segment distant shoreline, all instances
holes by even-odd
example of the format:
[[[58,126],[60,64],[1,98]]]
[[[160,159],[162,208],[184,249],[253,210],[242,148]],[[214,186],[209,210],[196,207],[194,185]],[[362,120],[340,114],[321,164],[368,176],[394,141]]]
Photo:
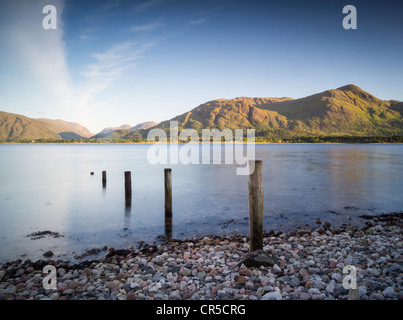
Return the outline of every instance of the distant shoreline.
[[[141,145],[145,145],[158,144],[158,142],[59,142],[61,143],[53,142],[35,142],[31,143],[21,142],[0,142],[0,145],[126,145],[130,144]],[[403,144],[403,142],[280,142],[255,142],[254,145],[265,145],[269,144],[272,145],[351,145],[355,144],[370,145],[390,145]],[[243,143],[235,142],[220,142],[220,144],[254,144],[250,142],[241,142]],[[189,142],[178,142],[178,144],[189,144]],[[164,144],[173,144],[175,143],[167,142]],[[195,143],[196,144],[204,144],[203,142]],[[215,144],[210,142],[205,144]]]

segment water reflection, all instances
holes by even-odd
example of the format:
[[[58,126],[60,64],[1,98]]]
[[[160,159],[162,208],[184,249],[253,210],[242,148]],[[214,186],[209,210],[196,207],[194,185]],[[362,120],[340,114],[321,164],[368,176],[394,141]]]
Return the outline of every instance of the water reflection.
[[[174,229],[172,219],[164,219],[164,164],[150,165],[146,159],[148,145],[0,145],[0,156],[2,160],[0,192],[0,260],[16,258],[22,253],[36,252],[35,258],[41,258],[47,245],[56,247],[49,249],[55,252],[68,252],[113,244],[117,246],[132,245],[135,240],[153,239],[160,234],[170,238],[180,238],[211,233],[225,234],[235,230],[244,233],[248,233],[248,176],[236,176],[236,162],[232,165],[216,164],[173,164],[172,186]],[[334,225],[346,222],[346,216],[358,217],[359,215],[401,211],[403,207],[401,192],[403,188],[403,145],[256,145],[256,158],[263,160],[264,206],[265,231],[288,228],[313,222],[315,217],[323,217]],[[63,233],[65,238],[32,241],[24,236],[30,232],[48,230]],[[136,199],[135,207],[131,196],[126,202],[124,170],[130,171],[133,179],[133,195]],[[102,170],[108,173],[107,187],[102,181]],[[122,228],[130,232],[130,237],[119,237]],[[93,177],[88,172],[96,172]]]

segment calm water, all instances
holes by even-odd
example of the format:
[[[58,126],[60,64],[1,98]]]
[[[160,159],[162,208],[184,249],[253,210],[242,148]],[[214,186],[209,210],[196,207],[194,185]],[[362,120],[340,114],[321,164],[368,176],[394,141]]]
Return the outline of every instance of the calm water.
[[[51,250],[55,253],[54,258],[69,259],[73,252],[81,253],[88,249],[106,246],[124,247],[133,244],[138,240],[153,241],[160,235],[164,235],[164,206],[163,169],[170,166],[173,170],[173,238],[181,238],[212,233],[225,234],[234,230],[248,234],[248,189],[246,176],[236,176],[236,165],[150,165],[146,156],[149,145],[126,145],[0,145],[0,262],[20,258],[40,259],[44,251]],[[336,225],[348,222],[358,224],[361,220],[358,215],[403,211],[403,145],[309,145],[256,145],[256,158],[263,160],[264,184],[264,219],[265,231],[276,230],[287,230],[308,224],[313,227],[317,217]],[[124,199],[124,174],[127,170],[132,172],[133,202],[131,207],[126,207]],[[49,238],[30,240],[26,235],[33,232],[47,230],[61,233],[65,236],[57,239]],[[106,189],[101,186],[101,170],[106,170],[108,181]]]

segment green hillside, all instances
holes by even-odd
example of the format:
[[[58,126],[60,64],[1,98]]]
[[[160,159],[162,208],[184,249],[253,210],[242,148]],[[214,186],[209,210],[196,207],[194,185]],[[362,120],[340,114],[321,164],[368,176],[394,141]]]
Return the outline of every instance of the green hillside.
[[[0,111],[0,141],[7,142],[18,142],[24,140],[47,139],[61,139],[60,135],[50,130],[37,120],[33,119],[23,116],[19,115]]]
[[[195,129],[201,137],[202,129],[255,129],[257,141],[278,141],[276,140],[315,142],[321,141],[332,142],[399,142],[403,134],[403,102],[394,100],[387,101],[379,99],[367,92],[354,85],[348,85],[337,89],[329,90],[300,99],[284,98],[256,98],[240,97],[233,99],[220,99],[207,102],[187,112],[154,126],[153,122],[138,124],[139,131],[129,125],[116,128],[107,128],[94,136],[84,127],[78,124],[60,120],[34,119],[10,113],[0,112],[0,142],[14,142],[40,139],[43,141],[84,138],[91,142],[139,142],[145,140],[149,131],[154,128],[161,128],[169,133],[170,121],[178,121],[180,131],[186,128]]]
[[[76,123],[67,122],[62,120],[38,119],[34,119],[20,115],[0,111],[0,142],[22,142],[20,141],[29,142],[34,140],[49,141],[54,140],[77,139],[86,139],[94,135],[86,128]]]
[[[79,124],[65,121],[59,119],[57,120],[45,119],[41,118],[36,120],[42,123],[45,127],[61,136],[61,138],[66,139],[84,139],[92,137],[94,134],[92,133],[86,128]]]
[[[348,85],[334,90],[330,90],[300,99],[282,98],[250,98],[242,97],[234,99],[221,99],[208,102],[170,120],[161,122],[157,127],[169,131],[169,121],[178,121],[179,129],[190,128],[196,129],[200,133],[202,128],[235,129],[241,129],[256,128],[256,136],[271,138],[284,138],[318,136],[380,136],[403,135],[403,102],[397,101],[387,101],[381,100],[353,85]]]

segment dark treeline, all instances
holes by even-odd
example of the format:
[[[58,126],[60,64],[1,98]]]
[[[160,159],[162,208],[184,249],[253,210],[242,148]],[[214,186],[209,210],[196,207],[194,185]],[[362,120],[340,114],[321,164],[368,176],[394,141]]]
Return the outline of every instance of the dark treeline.
[[[266,137],[258,136],[255,138],[255,142],[262,143],[266,142],[269,143],[341,143],[403,143],[403,136],[395,135],[386,137],[384,136],[310,136],[282,138],[278,137]],[[56,143],[60,144],[67,143],[138,143],[147,142],[146,138],[137,137],[133,139],[127,138],[104,139],[100,138],[80,139],[45,139],[27,140],[15,141],[19,143]],[[221,141],[225,141],[223,137]],[[246,143],[246,138],[243,139]]]

